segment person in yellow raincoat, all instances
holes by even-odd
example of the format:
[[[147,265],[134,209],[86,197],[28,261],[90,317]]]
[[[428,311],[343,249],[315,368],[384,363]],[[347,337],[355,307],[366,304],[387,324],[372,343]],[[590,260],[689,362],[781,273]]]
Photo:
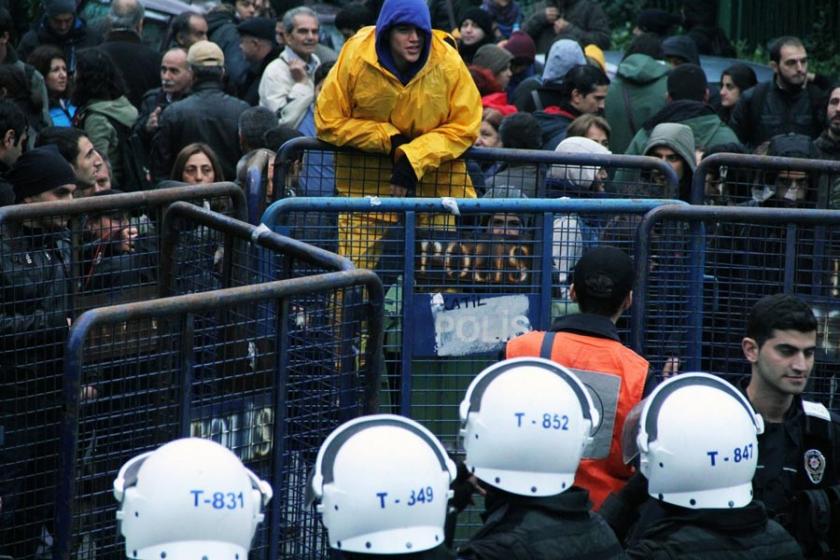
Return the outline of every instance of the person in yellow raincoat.
[[[364,27],[345,44],[317,99],[314,117],[318,138],[334,145],[349,146],[374,155],[340,154],[336,157],[336,191],[341,196],[399,196],[476,198],[463,160],[456,160],[477,139],[483,108],[478,91],[466,67],[445,33],[433,31],[426,0],[385,0],[375,27]],[[401,228],[397,214],[346,214],[339,216],[339,252],[353,260],[357,267],[375,269],[383,248],[383,238],[389,228]],[[418,225],[440,229],[452,228],[453,221],[448,215],[418,216]]]

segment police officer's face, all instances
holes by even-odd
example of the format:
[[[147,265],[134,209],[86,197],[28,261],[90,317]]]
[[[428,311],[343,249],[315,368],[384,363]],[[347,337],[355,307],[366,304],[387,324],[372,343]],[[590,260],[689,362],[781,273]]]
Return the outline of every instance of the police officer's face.
[[[772,336],[759,348],[753,339],[745,338],[741,344],[747,360],[752,364],[753,380],[768,388],[773,389],[785,395],[797,395],[803,393],[814,364],[814,355],[816,344],[816,331],[804,333],[794,330],[772,330]]]

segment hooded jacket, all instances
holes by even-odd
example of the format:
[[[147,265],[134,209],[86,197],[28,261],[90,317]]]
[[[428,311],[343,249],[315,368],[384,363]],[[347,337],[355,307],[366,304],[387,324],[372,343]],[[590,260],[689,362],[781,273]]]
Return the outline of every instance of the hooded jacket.
[[[554,150],[566,136],[566,131],[570,123],[576,118],[582,114],[568,104],[564,104],[558,107],[554,106],[549,107],[549,110],[535,112],[534,115],[542,130],[542,149],[549,150]]]
[[[96,149],[101,153],[107,155],[112,165],[112,171],[117,184],[122,185],[124,163],[121,159],[121,154],[119,145],[120,139],[119,131],[115,128],[109,118],[130,130],[138,118],[138,111],[128,100],[125,95],[113,100],[93,100],[79,110],[77,116],[82,124],[83,129]]]
[[[678,196],[681,200],[689,201],[691,180],[696,169],[695,148],[696,150],[695,137],[691,128],[687,125],[675,123],[661,123],[653,129],[644,146],[642,155],[648,155],[652,149],[661,146],[669,147],[682,158],[686,167],[683,178],[680,182],[680,193],[668,193],[661,198],[674,198]]]
[[[240,36],[237,26],[237,19],[235,9],[232,5],[223,3],[208,13],[206,17],[208,28],[208,39],[218,45],[223,50],[225,71],[231,83],[238,84],[243,80],[249,68],[249,62],[245,59],[240,47]]]
[[[624,153],[628,155],[641,155],[645,149],[651,131],[658,125],[664,123],[675,123],[687,125],[693,131],[695,144],[699,148],[707,149],[717,145],[729,143],[738,143],[738,138],[730,127],[722,122],[719,117],[712,108],[702,102],[687,100],[681,100],[670,102],[655,115],[645,122],[641,130],[636,133]]]
[[[605,105],[605,116],[611,127],[610,148],[613,153],[624,153],[636,133],[644,123],[666,105],[667,77],[668,68],[662,63],[645,54],[633,54],[624,59],[619,65],[615,77],[608,90]]]
[[[559,88],[565,76],[574,66],[586,64],[586,58],[580,45],[574,41],[566,39],[560,39],[551,45],[541,77],[534,76],[523,81],[515,90],[513,98],[514,103],[520,111],[529,112],[542,109],[551,105],[558,105],[560,101]],[[534,103],[532,91],[538,90],[541,108]]]
[[[75,18],[72,29],[65,35],[61,36],[57,35],[48,24],[48,19],[45,15],[37,24],[22,37],[17,49],[19,57],[24,61],[39,46],[46,44],[54,45],[64,50],[68,73],[72,75],[75,71],[76,52],[81,49],[99,45],[102,41],[101,35],[88,27],[86,22],[79,17]]]
[[[346,43],[335,66],[326,79],[316,102],[315,121],[319,139],[340,146],[347,145],[366,152],[388,154],[393,150],[392,139],[400,134],[408,140],[394,149],[394,161],[406,156],[418,180],[417,196],[449,196],[475,198],[463,161],[453,161],[472,145],[477,137],[481,118],[481,99],[470,75],[457,52],[439,33],[432,33],[427,9],[423,0],[386,0],[375,27],[364,27]],[[393,162],[384,157],[379,160],[380,173],[372,172],[370,159],[363,165],[354,161],[355,156],[339,154],[336,161],[338,194],[349,196],[375,195],[387,191],[387,180]],[[398,23],[410,23],[421,29],[426,39],[419,60],[403,73],[397,69],[387,45],[388,30]]]
[[[583,45],[590,44],[595,44],[603,50],[608,50],[610,46],[610,28],[609,21],[600,3],[590,0],[551,0],[544,2],[540,2],[534,5],[532,15],[525,23],[524,29],[534,40],[539,54],[547,51],[554,41],[562,38],[571,39]],[[545,9],[549,6],[557,6],[560,11],[560,15],[568,22],[568,26],[559,34],[555,33],[553,26],[545,17]]]

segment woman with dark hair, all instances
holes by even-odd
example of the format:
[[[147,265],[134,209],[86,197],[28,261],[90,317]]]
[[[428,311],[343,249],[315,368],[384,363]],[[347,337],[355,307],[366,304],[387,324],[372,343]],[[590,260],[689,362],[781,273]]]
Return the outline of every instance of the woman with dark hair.
[[[44,77],[49,101],[49,113],[54,126],[65,127],[70,127],[77,108],[70,102],[71,82],[68,74],[64,51],[53,45],[48,44],[37,47],[28,58],[28,63],[35,67]]]
[[[115,182],[124,190],[137,190],[139,185],[125,185],[124,171],[126,166],[119,143],[128,141],[130,130],[138,116],[138,111],[128,100],[125,94],[127,89],[122,75],[109,56],[99,48],[90,48],[79,52],[77,56],[75,79],[75,88],[71,100],[78,108],[73,124],[84,131],[98,151],[108,156],[112,164],[112,169]]]
[[[747,65],[739,63],[726,68],[721,74],[720,107],[718,112],[722,121],[728,123],[734,108],[743,93],[757,84],[757,78],[753,69]]]
[[[170,176],[170,180],[193,184],[207,184],[224,181],[224,175],[218,158],[211,147],[203,143],[192,143],[183,148],[178,154],[174,162]]]

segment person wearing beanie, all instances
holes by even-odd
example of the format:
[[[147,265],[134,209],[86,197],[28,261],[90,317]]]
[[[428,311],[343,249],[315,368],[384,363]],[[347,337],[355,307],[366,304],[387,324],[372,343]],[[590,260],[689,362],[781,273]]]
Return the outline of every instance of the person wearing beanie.
[[[495,43],[495,36],[492,18],[488,13],[479,7],[467,9],[461,16],[458,25],[460,36],[458,40],[458,49],[462,58],[467,65],[471,64],[475,53],[484,45]]]
[[[506,90],[509,99],[513,99],[515,90],[520,83],[536,74],[535,62],[536,48],[534,43],[530,36],[522,31],[514,31],[506,41],[502,41],[499,45],[512,54],[511,67],[511,78]]]
[[[535,150],[540,148],[541,144],[540,136],[541,132],[539,125],[533,115],[521,111],[504,117],[499,127],[499,135],[502,147],[510,149],[516,149]],[[519,188],[526,197],[533,198],[542,196],[540,177],[541,173],[537,165],[531,163],[515,162],[505,162],[495,167],[495,172],[486,182],[486,189],[490,190],[497,185],[513,185]]]
[[[605,56],[603,50],[596,45],[590,44],[585,47],[584,52],[588,62],[589,63],[597,66],[606,73],[607,69]]]
[[[690,202],[690,192],[693,174],[696,169],[696,154],[695,137],[691,128],[686,125],[666,122],[654,127],[649,138],[644,146],[643,155],[660,159],[670,165],[679,180],[679,192],[668,191],[663,193],[661,188],[665,186],[665,179],[662,174],[654,171],[651,176],[652,185],[646,187],[651,190],[646,195],[655,198],[678,198],[686,202]]]
[[[532,112],[553,105],[559,105],[562,101],[561,91],[563,79],[569,71],[576,66],[583,65],[587,63],[582,47],[577,42],[565,39],[561,39],[553,44],[547,56],[543,71],[541,76],[533,76],[525,80],[519,85],[514,93],[513,99],[514,103],[520,111]]]
[[[261,17],[255,17],[240,23],[237,27],[240,34],[240,47],[249,67],[242,80],[237,87],[237,96],[252,106],[259,104],[259,87],[261,78],[269,64],[281,54],[281,48],[276,42],[275,23],[273,19]]]
[[[608,452],[602,459],[582,459],[576,473],[574,484],[588,490],[593,510],[597,511],[610,492],[622,489],[635,470],[624,463],[622,455],[622,432],[625,420],[633,408],[643,397],[648,380],[654,382],[655,376],[648,374],[649,366],[647,361],[621,342],[616,323],[632,305],[635,273],[633,261],[622,249],[605,244],[589,248],[573,265],[569,286],[560,286],[567,291],[570,299],[578,305],[579,312],[564,315],[557,319],[548,331],[533,331],[512,339],[506,345],[505,358],[543,357],[566,367],[620,378],[620,384],[616,389],[610,407],[615,414]],[[610,557],[602,554],[599,558]]]
[[[71,243],[66,216],[53,214],[27,220],[5,220],[0,230],[0,293],[7,294],[0,302],[0,312],[4,325],[4,334],[0,338],[0,394],[4,402],[20,401],[26,403],[24,407],[6,406],[0,413],[4,442],[3,454],[4,468],[0,474],[3,508],[3,522],[0,526],[0,551],[14,558],[32,558],[36,549],[50,550],[51,543],[43,535],[55,535],[53,524],[55,497],[54,485],[44,485],[43,472],[57,472],[58,445],[55,436],[59,427],[58,411],[62,400],[54,389],[62,384],[62,357],[71,311]],[[43,146],[23,153],[6,176],[13,186],[17,204],[72,201],[75,186],[75,173],[54,146]]]
[[[315,106],[315,122],[318,138],[331,144],[350,147],[366,152],[365,157],[336,153],[336,170],[350,170],[336,175],[335,185],[338,196],[398,196],[475,198],[476,194],[463,160],[458,159],[478,138],[482,113],[479,93],[462,59],[443,34],[432,31],[429,8],[424,0],[385,0],[375,26],[363,28],[345,44],[334,67],[325,79]],[[395,216],[381,214],[376,217],[339,215],[338,252],[352,259],[358,268],[376,269],[384,233]],[[450,217],[435,216],[435,224],[442,228],[455,227]]]
[[[78,51],[84,48],[96,46],[102,42],[102,35],[87,26],[86,22],[76,14],[76,0],[43,0],[44,14],[40,20],[28,31],[22,37],[17,48],[17,55],[22,60],[26,60],[29,56],[38,46],[49,44],[63,49],[68,72],[72,76],[75,72],[76,55]]]
[[[709,97],[708,87],[704,71],[698,66],[691,64],[683,64],[670,71],[667,80],[667,104],[660,111],[643,123],[641,127],[630,143],[625,153],[629,155],[638,155],[643,153],[652,129],[662,123],[678,123],[686,125],[692,130],[698,148],[707,149],[722,143],[737,143],[738,139],[733,130],[726,125],[708,103]]]
[[[516,113],[516,108],[509,104],[506,91],[511,75],[510,63],[513,57],[507,50],[494,44],[489,44],[483,46],[477,51],[469,68],[482,97],[482,106],[486,108],[494,108],[506,115]]]
[[[593,0],[545,0],[535,4],[532,9],[532,15],[526,22],[523,29],[534,39],[538,53],[546,53],[557,39],[570,39],[583,45],[594,44],[605,50],[610,49],[610,25],[601,3]]]
[[[680,17],[660,9],[645,9],[638,13],[635,26],[632,32],[635,37],[647,33],[651,33],[657,35],[661,40],[670,35],[674,27],[680,23]]]
[[[699,55],[695,43],[687,36],[682,35],[678,36],[672,36],[663,40],[662,45],[663,54],[666,61],[673,69],[682,64],[689,64],[700,65]]]
[[[516,0],[484,0],[481,7],[490,14],[496,25],[496,39],[508,39],[513,32],[519,30],[522,24],[523,14],[519,4]]]

